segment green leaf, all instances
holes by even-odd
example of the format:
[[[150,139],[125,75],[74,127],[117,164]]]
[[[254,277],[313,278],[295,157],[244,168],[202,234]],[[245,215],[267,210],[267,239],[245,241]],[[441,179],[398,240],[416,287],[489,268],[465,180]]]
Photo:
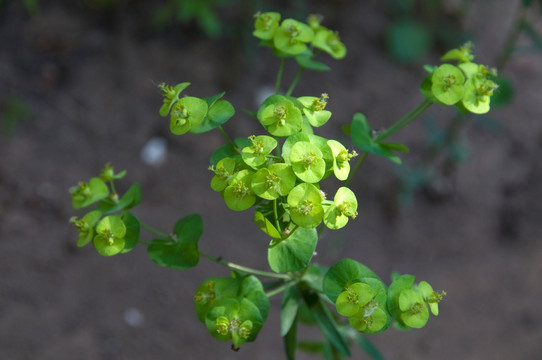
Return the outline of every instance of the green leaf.
[[[402,160],[389,149],[402,151],[407,148],[398,144],[388,143],[380,143],[373,140],[370,127],[365,116],[360,113],[356,113],[353,118],[351,129],[351,138],[355,145],[362,150],[375,155],[383,156],[394,162],[400,164]]]
[[[315,229],[298,228],[287,238],[283,240],[273,239],[270,243],[268,250],[268,261],[272,270],[278,273],[285,273],[300,270],[307,266],[313,256],[318,240],[318,236]]]
[[[105,213],[112,213],[121,210],[127,210],[133,208],[141,202],[142,196],[141,187],[136,183],[130,187],[118,202],[115,202],[111,199],[105,199],[99,204],[98,209]]]
[[[203,224],[199,215],[194,214],[186,216],[177,222],[174,227],[174,232],[177,238],[176,241],[172,241],[161,239],[156,239],[151,242],[147,249],[149,257],[157,264],[166,267],[184,270],[196,266],[199,260],[198,242],[203,232]]]
[[[295,59],[302,68],[304,68],[316,71],[329,71],[330,67],[327,65],[319,61],[314,60],[311,56],[299,55],[295,57]]]
[[[280,239],[281,235],[280,234],[276,228],[261,212],[255,212],[254,218],[253,220],[260,229],[265,233],[274,239]]]
[[[125,245],[121,252],[124,253],[128,252],[134,248],[137,244],[139,240],[140,228],[140,222],[132,213],[128,212],[124,212],[121,216],[121,218],[124,223],[126,227],[126,234],[124,238],[125,242]]]
[[[318,295],[313,293],[307,293],[302,295],[306,304],[311,311],[317,323],[326,339],[342,354],[349,357],[351,355],[348,342],[337,328],[336,324],[329,311],[325,305],[322,302]]]
[[[374,272],[364,265],[352,259],[346,258],[338,262],[330,268],[324,277],[323,282],[323,291],[334,304],[337,300],[337,297],[341,294],[348,285],[361,279],[366,278],[380,279]]]
[[[283,336],[284,346],[287,360],[295,360],[295,356],[297,345],[297,317],[295,317],[293,322],[286,335]]]
[[[235,110],[232,104],[226,100],[217,100],[225,94],[221,93],[211,98],[204,98],[209,105],[208,111],[202,123],[196,126],[191,126],[190,132],[197,134],[206,132],[214,129],[228,121],[235,114]]]
[[[287,336],[290,331],[295,324],[301,296],[297,286],[292,285],[288,287],[284,293],[282,301],[281,310],[281,336]]]

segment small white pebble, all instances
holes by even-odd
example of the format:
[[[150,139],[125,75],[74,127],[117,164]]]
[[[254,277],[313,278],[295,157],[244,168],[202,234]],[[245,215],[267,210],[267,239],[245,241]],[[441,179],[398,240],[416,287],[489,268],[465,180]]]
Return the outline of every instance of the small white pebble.
[[[144,321],[144,316],[138,309],[134,308],[129,308],[124,311],[123,317],[126,324],[133,327],[140,327],[143,325]]]
[[[141,159],[145,164],[157,167],[161,165],[165,162],[167,155],[167,142],[165,138],[159,137],[153,137],[144,145],[141,151],[140,155]]]

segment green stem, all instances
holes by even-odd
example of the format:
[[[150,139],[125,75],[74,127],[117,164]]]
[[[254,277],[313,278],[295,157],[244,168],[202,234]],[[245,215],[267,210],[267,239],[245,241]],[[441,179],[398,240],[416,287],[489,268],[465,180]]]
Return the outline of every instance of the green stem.
[[[297,73],[288,90],[286,94],[286,96],[290,96],[293,92],[299,81],[305,69],[304,67],[300,67]]]
[[[223,260],[203,252],[199,251],[200,254],[210,260],[225,266],[231,269],[240,271],[245,273],[254,275],[280,279],[285,279],[289,280],[290,278],[287,274],[280,274],[269,272],[254,269]]]
[[[275,94],[279,94],[281,81],[284,67],[285,63],[285,59],[286,58],[282,57],[277,75],[276,82],[275,90]]]
[[[391,126],[388,128],[375,139],[375,142],[379,142],[392,135],[396,133],[407,125],[419,116],[434,103],[430,100],[426,99]]]
[[[218,128],[224,138],[227,142],[235,151],[239,152],[239,151],[234,142],[232,142],[230,138],[222,127],[223,126],[219,125]]]
[[[269,298],[280,293],[284,291],[290,286],[291,286],[291,282],[289,282],[282,285],[281,286],[267,292],[266,291],[266,296]]]
[[[171,236],[165,233],[159,231],[147,224],[143,222],[139,221],[141,226],[142,227],[151,232],[161,237],[162,238],[171,238]]]
[[[275,221],[275,225],[280,235],[282,233],[281,226],[280,228],[280,223],[278,217],[277,202],[276,198],[274,201],[273,199],[273,209]]]

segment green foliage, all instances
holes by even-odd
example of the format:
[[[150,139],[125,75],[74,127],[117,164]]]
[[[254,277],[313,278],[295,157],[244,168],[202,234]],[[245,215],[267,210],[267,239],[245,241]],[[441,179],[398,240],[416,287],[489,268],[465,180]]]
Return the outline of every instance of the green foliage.
[[[291,96],[302,72],[328,70],[316,57],[317,53],[326,53],[335,59],[344,58],[346,50],[337,33],[322,26],[320,17],[310,16],[306,23],[292,19],[281,20],[280,13],[256,13],[254,35],[280,59],[276,93],[264,100],[253,115],[266,133],[231,139],[222,126],[235,116],[234,106],[223,98],[225,93],[203,98],[180,95],[190,84],[185,81],[174,86],[159,84],[164,97],[158,114],[170,118],[170,131],[175,135],[198,134],[218,129],[227,143],[214,151],[210,158],[210,187],[222,197],[227,208],[236,211],[254,210],[253,221],[268,239],[267,264],[271,271],[253,269],[212,256],[198,249],[203,232],[202,218],[196,214],[186,216],[177,221],[171,234],[161,232],[140,221],[129,211],[141,203],[141,188],[135,183],[122,194],[116,193],[115,182],[125,177],[126,171],[116,173],[108,163],[99,175],[70,189],[73,208],[78,209],[94,206],[80,219],[75,217],[71,220],[78,232],[77,245],[81,247],[92,242],[100,255],[109,256],[129,252],[138,244],[146,245],[149,258],[160,266],[183,270],[194,268],[202,257],[226,266],[231,272],[231,277],[211,277],[198,286],[193,298],[198,319],[215,339],[231,342],[234,349],[256,339],[269,314],[269,297],[284,291],[281,307],[281,330],[287,359],[294,359],[297,348],[319,352],[329,359],[350,356],[351,341],[357,343],[374,359],[382,359],[381,355],[363,335],[384,332],[392,324],[401,329],[422,328],[429,319],[429,313],[439,315],[438,305],[445,293],[438,293],[425,281],[415,285],[413,275],[397,276],[389,286],[367,266],[353,259],[343,259],[329,267],[311,265],[322,231],[341,229],[358,215],[358,200],[350,184],[367,154],[383,156],[396,163],[402,162],[396,153],[409,151],[405,145],[383,141],[419,117],[431,104],[454,105],[464,112],[483,113],[488,111],[490,99],[496,86],[493,81],[494,71],[473,62],[470,45],[447,52],[442,59],[458,63],[426,67],[429,73],[420,88],[426,100],[382,132],[373,131],[364,115],[356,113],[348,130],[352,141],[363,153],[354,168],[349,162],[358,155],[339,141],[315,134],[325,124],[332,121],[332,113],[326,109],[328,94]],[[299,64],[299,71],[285,95],[280,94],[282,69],[287,58]],[[298,323],[319,327],[325,339],[320,342],[297,342]],[[140,239],[141,227],[153,233],[155,238],[149,242]],[[330,177],[336,190],[332,200],[326,195]],[[267,277],[275,280],[264,284],[256,277]]]

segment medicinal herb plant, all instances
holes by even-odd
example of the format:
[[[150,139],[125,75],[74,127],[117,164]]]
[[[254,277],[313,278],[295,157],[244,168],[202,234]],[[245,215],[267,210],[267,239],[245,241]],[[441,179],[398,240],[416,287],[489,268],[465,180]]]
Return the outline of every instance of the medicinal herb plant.
[[[94,207],[83,216],[70,219],[79,233],[78,247],[92,243],[100,255],[111,256],[128,252],[139,244],[147,245],[149,258],[161,266],[185,270],[196,266],[201,256],[230,268],[230,276],[208,278],[196,289],[193,296],[196,315],[212,337],[232,343],[232,348],[237,349],[247,342],[255,341],[269,314],[269,297],[283,292],[281,311],[281,333],[287,359],[293,359],[297,348],[302,347],[297,341],[297,323],[309,319],[320,328],[325,339],[320,349],[327,358],[349,356],[352,341],[361,345],[373,359],[381,358],[378,352],[363,335],[386,331],[392,324],[399,329],[423,328],[432,314],[436,316],[445,291],[435,291],[426,281],[416,282],[413,275],[393,275],[389,285],[370,269],[355,259],[345,258],[328,267],[310,264],[320,236],[326,228],[332,230],[343,228],[357,217],[358,204],[355,193],[348,187],[368,154],[380,155],[396,163],[401,162],[398,154],[409,150],[405,145],[385,141],[420,115],[433,104],[458,107],[459,111],[481,114],[489,111],[491,97],[497,86],[493,80],[496,71],[474,62],[471,43],[452,50],[442,56],[444,64],[426,67],[427,77],[420,79],[423,101],[390,127],[380,132],[373,131],[364,115],[358,112],[346,128],[356,149],[351,151],[339,141],[316,134],[319,127],[328,122],[333,115],[325,107],[332,97],[326,93],[292,96],[301,75],[306,71],[327,71],[328,66],[315,59],[323,52],[340,61],[347,51],[337,32],[322,26],[320,17],[310,16],[306,23],[293,19],[281,19],[279,12],[256,13],[253,34],[280,59],[275,94],[268,97],[252,115],[262,125],[262,133],[232,140],[221,126],[235,115],[234,106],[224,98],[225,93],[203,98],[181,95],[191,83],[183,82],[175,85],[159,84],[164,97],[158,114],[169,119],[170,130],[174,135],[197,134],[218,129],[227,143],[216,150],[210,158],[210,187],[223,198],[226,206],[233,211],[252,210],[253,221],[269,240],[267,255],[270,271],[252,269],[200,251],[197,246],[204,229],[200,215],[188,214],[176,222],[170,235],[152,228],[134,216],[130,210],[141,203],[141,188],[135,183],[122,196],[115,191],[115,182],[127,175],[124,171],[117,174],[108,163],[99,175],[70,189],[74,209]],[[285,93],[281,93],[281,78],[286,59],[296,61],[299,67],[298,73]],[[334,177],[344,183],[333,193],[327,193],[325,179]],[[158,237],[148,242],[139,239],[142,226]]]

